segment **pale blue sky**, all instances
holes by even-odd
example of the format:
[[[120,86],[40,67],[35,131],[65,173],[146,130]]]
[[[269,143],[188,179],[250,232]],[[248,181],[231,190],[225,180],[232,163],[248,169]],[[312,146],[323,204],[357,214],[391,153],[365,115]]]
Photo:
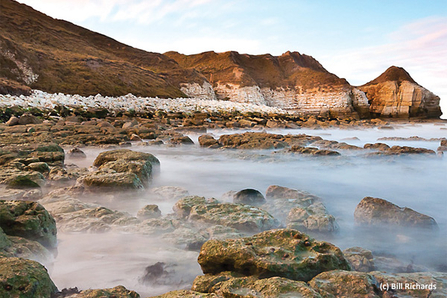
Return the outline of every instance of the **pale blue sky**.
[[[67,20],[84,27],[99,32],[135,47],[161,53],[172,50],[187,54],[213,50],[217,52],[235,50],[242,53],[279,55],[289,50],[313,56],[329,71],[347,79],[352,85],[359,85],[373,79],[392,65],[404,67],[418,83],[440,96],[445,119],[447,111],[447,0],[422,1],[418,0],[373,0],[365,1],[338,0],[295,0],[277,1],[257,0],[154,0],[150,1],[132,0],[19,0],[53,17]]]

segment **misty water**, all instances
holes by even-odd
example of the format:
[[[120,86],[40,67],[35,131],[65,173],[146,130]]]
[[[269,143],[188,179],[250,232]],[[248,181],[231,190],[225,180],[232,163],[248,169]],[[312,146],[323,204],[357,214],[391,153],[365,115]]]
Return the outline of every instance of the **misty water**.
[[[447,156],[423,156],[365,157],[365,151],[360,150],[340,151],[342,156],[312,157],[275,153],[276,150],[228,150],[200,148],[197,141],[198,135],[190,135],[196,145],[176,147],[158,146],[135,146],[131,149],[152,153],[159,159],[161,164],[160,173],[153,177],[150,187],[175,186],[186,188],[190,194],[221,199],[224,193],[249,188],[257,189],[264,194],[270,185],[278,185],[305,191],[321,197],[329,212],[334,215],[340,227],[339,232],[331,236],[317,236],[317,240],[328,240],[343,249],[357,245],[377,252],[396,256],[405,261],[424,266],[429,270],[444,270],[447,262]],[[198,251],[186,251],[171,244],[161,237],[119,232],[97,234],[59,233],[58,255],[50,269],[50,274],[59,289],[76,286],[81,289],[114,287],[120,285],[136,291],[143,297],[154,295],[177,289],[190,288],[193,278],[202,273],[197,262]],[[353,213],[357,204],[366,196],[381,198],[403,207],[408,207],[435,218],[440,230],[434,233],[423,231],[411,235],[389,234],[383,229],[360,233],[354,225]],[[427,139],[447,137],[447,126],[430,124],[417,125],[401,125],[394,130],[364,129],[343,130],[335,129],[316,130],[310,129],[268,131],[276,133],[317,135],[329,140],[341,141],[362,147],[365,143],[374,143],[383,137],[402,137],[419,136]],[[109,208],[128,212],[133,216],[142,207],[148,204],[157,204],[164,215],[172,212],[172,207],[176,200],[154,200],[147,191],[135,196],[126,195],[118,200],[94,201]],[[146,266],[164,261],[170,274],[159,284],[145,284],[140,281]],[[440,141],[379,141],[391,145],[402,145],[436,150]],[[83,167],[91,166],[94,159],[101,150],[97,148],[82,148],[89,158],[83,161],[67,160]],[[208,131],[215,136],[236,131]]]

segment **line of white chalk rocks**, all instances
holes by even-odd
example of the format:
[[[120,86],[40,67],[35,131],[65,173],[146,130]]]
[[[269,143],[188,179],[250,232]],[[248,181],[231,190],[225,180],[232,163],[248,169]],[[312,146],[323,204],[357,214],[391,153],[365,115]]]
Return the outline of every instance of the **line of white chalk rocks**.
[[[131,94],[118,97],[111,97],[99,95],[85,97],[78,95],[73,95],[58,93],[56,94],[48,93],[38,90],[33,90],[30,96],[0,95],[0,107],[4,107],[19,106],[25,108],[36,108],[53,110],[56,106],[80,107],[85,109],[90,108],[105,108],[111,111],[126,111],[133,110],[136,112],[142,112],[152,110],[162,110],[168,112],[192,112],[196,111],[209,113],[218,112],[239,112],[243,113],[250,112],[285,114],[290,112],[279,108],[245,103],[237,103],[228,101],[210,100],[194,98],[184,98],[166,99],[147,97],[138,97]]]

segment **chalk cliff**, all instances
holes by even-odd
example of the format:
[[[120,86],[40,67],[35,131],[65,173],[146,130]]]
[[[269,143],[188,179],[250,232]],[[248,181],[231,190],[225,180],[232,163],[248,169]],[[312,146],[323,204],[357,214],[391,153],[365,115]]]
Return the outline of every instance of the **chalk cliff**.
[[[384,117],[417,117],[438,118],[442,113],[439,104],[440,98],[428,90],[416,83],[407,72],[403,68],[392,66],[377,78],[358,88],[365,92],[370,104],[370,111],[373,116]]]

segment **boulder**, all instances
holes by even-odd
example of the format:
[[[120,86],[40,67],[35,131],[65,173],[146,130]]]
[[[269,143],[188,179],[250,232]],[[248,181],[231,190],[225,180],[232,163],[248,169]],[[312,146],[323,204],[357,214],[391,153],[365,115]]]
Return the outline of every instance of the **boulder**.
[[[47,248],[56,248],[57,244],[57,233],[55,220],[47,211],[43,206],[36,202],[26,201],[6,201],[0,200],[0,226],[7,235],[15,236],[19,236],[30,240],[34,240],[40,243]]]
[[[285,229],[266,231],[247,238],[224,240],[209,240],[202,246],[198,260],[204,274],[216,274],[226,271],[232,271],[247,275],[253,275],[263,278],[278,276],[294,280],[308,281],[322,272],[338,269],[345,270],[350,270],[350,266],[339,249],[330,243],[316,241],[305,234],[295,230]]]
[[[198,139],[199,143],[201,147],[213,148],[217,148],[221,146],[220,145],[216,139],[210,135],[201,135]]]
[[[191,196],[180,200],[175,204],[173,208],[177,215],[199,226],[214,225],[221,225],[237,229],[238,230],[248,232],[258,232],[278,227],[279,223],[276,219],[267,212],[258,208],[245,205],[225,203],[220,203],[214,199],[207,200],[203,197],[197,197]]]
[[[27,164],[29,165],[25,168],[25,170],[29,170],[39,172],[43,174],[47,174],[50,172],[50,168],[46,162],[34,162],[34,163]]]
[[[8,126],[12,126],[20,124],[19,123],[19,118],[17,118],[17,117],[13,115],[5,124]]]
[[[221,297],[267,297],[271,298],[290,297],[315,298],[322,298],[317,292],[302,281],[296,281],[281,277],[274,277],[262,279],[258,279],[253,276],[245,277],[229,272],[225,272],[217,275],[212,275],[198,276],[194,281],[192,289],[199,292],[214,293]]]
[[[143,220],[154,218],[158,218],[161,217],[161,212],[158,207],[157,205],[147,205],[138,211],[137,216],[138,219]]]
[[[242,204],[254,206],[259,206],[265,203],[265,199],[263,195],[258,190],[252,189],[244,189],[234,194],[233,199],[233,203],[238,204]]]
[[[0,255],[8,257],[17,257],[34,260],[45,264],[49,264],[54,261],[54,255],[47,249],[38,242],[24,238],[15,236],[6,236],[8,240],[9,245],[0,250]]]
[[[67,154],[68,159],[69,158],[76,159],[85,159],[87,157],[85,153],[80,149],[76,147],[71,149],[70,149]]]
[[[370,197],[365,197],[356,207],[354,214],[355,224],[362,226],[385,226],[390,227],[413,228],[433,229],[437,229],[437,223],[432,217],[422,214],[406,207],[403,208],[383,199]]]
[[[6,188],[11,189],[27,189],[40,188],[40,186],[29,177],[25,175],[18,175],[8,180]]]
[[[360,298],[380,298],[385,297],[380,289],[380,283],[375,277],[367,273],[337,270],[324,272],[313,278],[309,283],[311,287],[321,294],[322,297],[333,298],[339,297]]]
[[[111,297],[118,298],[140,298],[140,295],[134,291],[129,290],[122,286],[117,286],[113,288],[101,289],[91,289],[80,291],[76,288],[69,289],[65,289],[60,292],[52,297],[57,298],[69,297],[70,298],[102,298],[108,297],[113,298]]]
[[[365,272],[375,271],[374,258],[371,251],[364,249],[360,247],[353,247],[344,250],[343,253],[345,257],[348,261],[350,263],[351,267],[354,271]]]
[[[50,278],[45,267],[34,261],[12,257],[10,258],[0,257],[0,284],[2,285],[0,288],[0,297],[13,297],[34,298],[38,297],[45,298],[49,298],[57,292],[57,288]]]
[[[99,170],[106,170],[110,169],[118,173],[132,173],[136,175],[144,185],[147,185],[152,175],[152,163],[142,160],[124,160],[120,159],[115,161],[111,161],[103,164],[99,167]]]
[[[35,116],[29,113],[26,113],[21,116],[20,116],[18,125],[36,124],[38,124],[42,123],[42,120]]]
[[[154,167],[160,164],[159,160],[154,156],[152,154],[148,153],[133,151],[129,149],[118,149],[116,150],[112,150],[103,152],[99,154],[96,158],[93,163],[94,166],[99,167],[104,164],[108,162],[119,160],[134,161],[138,161],[142,160],[151,163]]]
[[[100,192],[104,191],[111,192],[117,191],[136,190],[143,189],[144,187],[141,181],[138,176],[133,173],[128,172],[120,173],[112,171],[99,171],[89,174],[78,179],[78,183],[84,185],[89,191],[96,192]]]
[[[330,215],[327,211],[325,206],[321,202],[317,202],[307,207],[296,207],[290,210],[289,214],[286,221],[287,223],[287,228],[291,229],[295,229],[303,231],[308,231],[324,233],[329,233],[334,232],[338,230],[338,226],[335,220],[334,216]]]

